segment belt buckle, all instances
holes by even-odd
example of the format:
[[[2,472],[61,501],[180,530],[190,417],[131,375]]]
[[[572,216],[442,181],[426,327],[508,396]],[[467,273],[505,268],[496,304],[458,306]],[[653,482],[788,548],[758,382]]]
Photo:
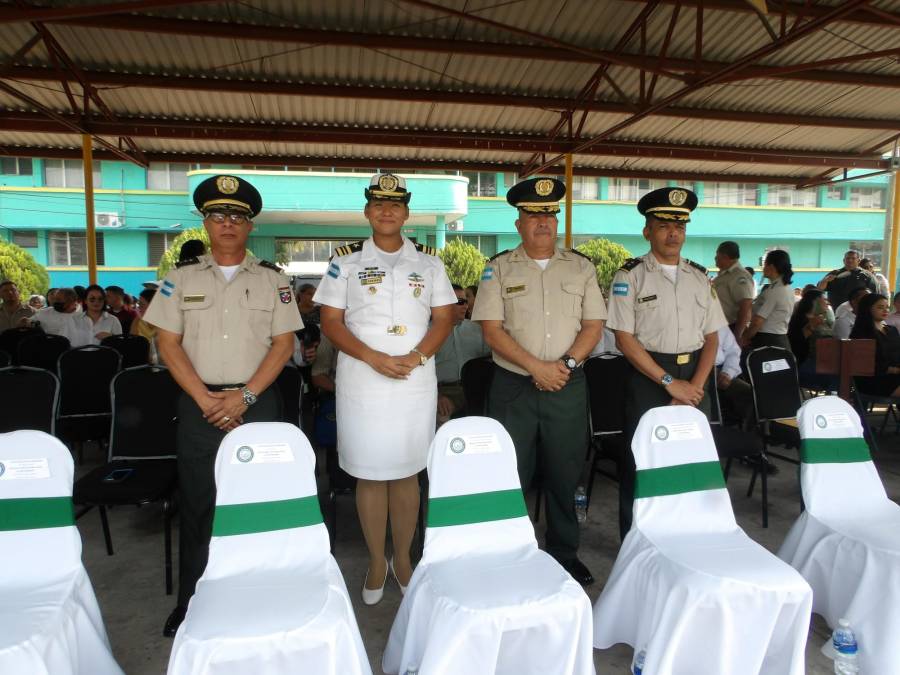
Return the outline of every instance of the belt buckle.
[[[407,327],[404,325],[394,325],[387,328],[387,334],[401,336],[405,335],[407,331]]]
[[[680,366],[688,364],[690,361],[690,354],[686,353],[676,355],[676,364]]]

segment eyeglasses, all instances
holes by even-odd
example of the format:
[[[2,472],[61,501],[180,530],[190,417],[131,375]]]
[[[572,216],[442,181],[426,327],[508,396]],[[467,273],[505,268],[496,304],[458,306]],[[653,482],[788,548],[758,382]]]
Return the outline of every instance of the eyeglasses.
[[[215,223],[218,224],[223,224],[227,218],[232,224],[241,225],[248,223],[249,219],[246,215],[240,214],[227,214],[218,212],[208,213],[207,217]]]
[[[456,305],[461,306],[466,305],[468,304],[468,300],[463,298],[462,300],[458,298],[456,302]]]

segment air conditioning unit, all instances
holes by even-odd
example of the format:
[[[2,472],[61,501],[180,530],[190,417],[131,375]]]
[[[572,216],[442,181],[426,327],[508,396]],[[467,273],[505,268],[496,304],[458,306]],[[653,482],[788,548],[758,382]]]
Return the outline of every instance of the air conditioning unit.
[[[124,224],[118,213],[112,212],[95,212],[94,223],[96,228],[121,228]]]
[[[464,223],[461,221],[455,221],[447,224],[447,230],[451,231],[456,232],[464,231]]]

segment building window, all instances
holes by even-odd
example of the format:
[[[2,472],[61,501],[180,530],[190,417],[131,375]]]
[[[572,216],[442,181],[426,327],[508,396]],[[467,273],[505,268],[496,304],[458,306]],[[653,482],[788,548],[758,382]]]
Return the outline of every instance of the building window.
[[[32,175],[33,170],[32,165],[32,160],[29,158],[5,157],[0,159],[0,174],[9,175]]]
[[[491,197],[496,197],[497,193],[496,178],[496,173],[490,172],[462,172],[462,176],[469,178],[468,191],[468,196]]]
[[[357,240],[320,240],[298,239],[275,239],[276,261],[283,263],[302,262],[327,262],[336,248],[352,243]]]
[[[44,163],[44,186],[49,187],[76,188],[84,188],[83,162],[79,160],[58,160],[46,159]],[[94,161],[92,165],[93,185],[95,189],[101,187],[100,161]]]
[[[479,250],[485,257],[491,257],[497,253],[497,237],[492,235],[454,235],[454,238],[460,239],[464,242],[473,246]]]
[[[178,232],[164,232],[158,233],[150,232],[147,238],[147,254],[148,266],[159,266],[163,255],[171,246],[176,238],[180,233]]]
[[[598,199],[598,179],[595,177],[577,176],[573,176],[572,185],[572,198],[582,200],[594,200]]]
[[[850,187],[850,208],[875,208],[877,209],[884,208],[883,201],[885,191],[879,188],[861,187]]]
[[[172,191],[186,191],[188,187],[187,173],[189,169],[189,164],[183,163],[151,162],[149,166],[147,177],[147,185],[149,190]]]
[[[12,231],[12,243],[23,248],[38,248],[38,236],[37,232],[23,231]]]
[[[827,199],[835,201],[841,201],[845,199],[843,186],[830,186],[827,191]]]
[[[86,235],[82,232],[50,232],[49,237],[49,257],[51,266],[84,266],[88,265]],[[96,232],[97,266],[105,265],[104,242],[103,233]]]
[[[877,267],[881,267],[882,259],[882,250],[883,242],[879,240],[868,240],[864,241],[851,241],[848,248],[859,251],[860,258],[867,258],[872,261],[873,265]]]
[[[751,206],[757,204],[757,184],[747,183],[707,183],[704,188],[704,203],[709,204],[744,206]]]
[[[270,165],[242,165],[240,170],[253,171],[288,171],[289,167],[284,165],[280,166]]]
[[[614,201],[631,201],[636,202],[644,195],[653,190],[664,187],[668,185],[667,181],[656,179],[614,178],[609,180],[609,186],[608,199]]]
[[[768,189],[767,203],[771,206],[802,207],[815,207],[817,204],[817,191],[815,188],[798,190],[786,185],[770,185]]]

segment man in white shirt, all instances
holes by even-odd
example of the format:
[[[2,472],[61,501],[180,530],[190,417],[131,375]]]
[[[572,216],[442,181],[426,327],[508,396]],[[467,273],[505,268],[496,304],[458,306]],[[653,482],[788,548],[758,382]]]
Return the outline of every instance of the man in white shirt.
[[[721,405],[741,419],[745,429],[752,425],[753,405],[751,386],[744,380],[737,377],[741,372],[740,360],[741,350],[736,341],[733,332],[727,327],[719,328],[719,342],[717,347],[716,364],[717,371],[716,382]]]
[[[78,320],[80,316],[75,314],[77,307],[77,296],[73,288],[60,288],[55,291],[53,306],[37,311],[33,317],[33,322],[41,327],[45,333],[59,335],[68,339],[71,347],[79,347],[92,343],[93,334]]]
[[[856,319],[856,310],[861,299],[871,291],[865,287],[858,287],[850,292],[848,300],[840,305],[835,310],[835,320],[833,330],[833,336],[837,339],[849,339],[854,324]]]
[[[454,413],[465,409],[465,399],[461,381],[461,371],[464,364],[469,360],[490,354],[490,348],[485,344],[480,326],[465,317],[469,307],[465,289],[453,283],[453,289],[458,301],[454,308],[454,326],[449,336],[435,356],[435,362],[438,384],[437,419],[439,424],[446,422]]]

